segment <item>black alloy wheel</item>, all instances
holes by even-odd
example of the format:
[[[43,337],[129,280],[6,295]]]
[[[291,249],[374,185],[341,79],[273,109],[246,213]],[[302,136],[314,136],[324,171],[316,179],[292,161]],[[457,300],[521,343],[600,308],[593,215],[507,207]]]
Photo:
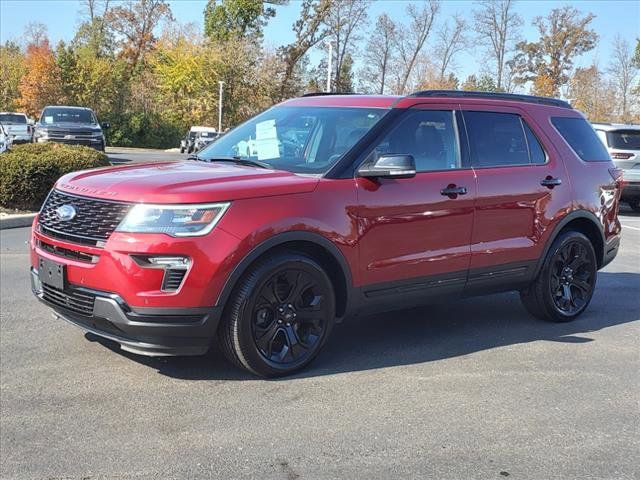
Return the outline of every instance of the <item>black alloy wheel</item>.
[[[572,241],[565,244],[555,254],[552,260],[550,288],[556,308],[567,315],[572,316],[581,311],[591,298],[595,284],[596,275],[592,260],[588,254],[586,246],[578,241]]]
[[[279,252],[267,257],[253,266],[240,282],[231,298],[219,331],[219,339],[223,352],[234,363],[256,374],[269,377],[287,375],[304,367],[317,355],[328,337],[333,326],[335,314],[335,297],[331,281],[320,265],[312,258],[300,253]]]
[[[286,269],[275,274],[262,285],[257,298],[253,305],[252,320],[253,338],[261,354],[269,361],[278,365],[287,366],[300,362],[313,353],[315,347],[324,336],[327,324],[326,318],[330,314],[326,298],[329,294],[327,286],[318,281],[313,275],[304,270]]]
[[[592,298],[597,278],[597,260],[593,246],[589,239],[580,232],[572,231],[564,231],[554,241],[547,254],[541,270],[536,278],[529,287],[519,293],[522,301],[526,309],[533,315],[544,320],[559,322],[566,322],[575,319],[586,309]]]

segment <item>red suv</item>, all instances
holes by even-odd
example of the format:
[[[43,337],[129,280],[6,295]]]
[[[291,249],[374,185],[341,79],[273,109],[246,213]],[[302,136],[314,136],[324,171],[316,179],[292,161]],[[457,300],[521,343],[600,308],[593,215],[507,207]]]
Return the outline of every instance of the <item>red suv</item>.
[[[529,313],[546,320],[571,321],[583,312],[592,298],[597,272],[617,254],[621,228],[617,215],[622,176],[586,119],[563,101],[538,97],[470,92],[426,91],[403,97],[350,95],[310,96],[289,100],[256,116],[199,152],[196,160],[126,166],[73,173],[59,179],[34,222],[31,243],[31,276],[34,293],[60,317],[88,331],[119,343],[124,350],[147,355],[189,355],[205,353],[215,339],[231,362],[261,376],[286,375],[307,365],[325,344],[335,322],[355,313],[397,309],[450,298],[518,290]]]

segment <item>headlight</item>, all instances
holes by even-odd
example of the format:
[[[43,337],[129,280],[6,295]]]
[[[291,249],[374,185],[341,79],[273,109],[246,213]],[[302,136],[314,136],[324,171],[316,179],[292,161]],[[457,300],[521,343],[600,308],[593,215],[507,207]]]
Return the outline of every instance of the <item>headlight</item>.
[[[135,205],[129,212],[117,228],[116,231],[138,233],[163,233],[173,236],[200,236],[208,234],[216,225],[231,204],[227,203],[180,205],[162,205],[140,204]]]
[[[48,136],[48,131],[46,130],[36,129],[34,133],[34,136],[37,138],[47,138]]]

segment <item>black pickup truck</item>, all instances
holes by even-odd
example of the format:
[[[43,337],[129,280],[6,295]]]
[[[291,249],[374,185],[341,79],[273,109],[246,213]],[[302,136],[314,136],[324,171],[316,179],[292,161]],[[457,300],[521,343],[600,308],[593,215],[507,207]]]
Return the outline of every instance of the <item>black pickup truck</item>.
[[[105,146],[105,138],[103,130],[109,128],[109,123],[99,123],[94,112],[90,108],[71,106],[48,106],[43,109],[39,119],[35,126],[34,141],[38,143],[52,142],[90,146],[104,152]]]

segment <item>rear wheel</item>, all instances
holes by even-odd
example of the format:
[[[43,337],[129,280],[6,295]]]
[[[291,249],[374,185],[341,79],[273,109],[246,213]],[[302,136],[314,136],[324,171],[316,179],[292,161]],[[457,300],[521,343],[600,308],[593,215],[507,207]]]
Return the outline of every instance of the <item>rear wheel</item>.
[[[587,307],[592,298],[597,276],[597,262],[594,249],[589,239],[579,232],[568,231],[559,235],[550,248],[541,271],[535,281],[524,291],[520,293],[521,299],[525,307],[532,315],[545,320],[559,322],[571,321],[580,315]]]
[[[219,342],[225,355],[231,362],[260,376],[272,377],[290,374],[304,367],[316,357],[331,332],[335,316],[335,297],[332,285],[327,275],[315,260],[303,254],[280,252],[265,258],[252,267],[239,283],[231,297],[218,333]]]

